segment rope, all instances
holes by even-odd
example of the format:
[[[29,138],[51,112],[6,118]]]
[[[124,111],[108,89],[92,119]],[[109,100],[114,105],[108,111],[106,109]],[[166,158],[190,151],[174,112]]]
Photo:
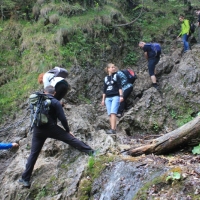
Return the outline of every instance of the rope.
[[[144,0],[142,0],[142,7],[140,12],[137,18],[136,18],[132,21],[128,23],[124,24],[114,25],[114,27],[120,27],[130,25],[132,24],[139,19],[143,11],[144,7]]]

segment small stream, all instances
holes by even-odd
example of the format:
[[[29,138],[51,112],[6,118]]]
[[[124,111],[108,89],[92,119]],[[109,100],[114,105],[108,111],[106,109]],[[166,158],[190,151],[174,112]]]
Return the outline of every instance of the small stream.
[[[137,193],[146,183],[150,183],[156,178],[160,176],[165,173],[167,169],[165,168],[164,163],[160,162],[159,164],[154,162],[148,163],[148,160],[146,163],[143,161],[136,161],[136,162],[125,160],[127,161],[121,160],[123,161],[116,161],[112,163],[112,165],[106,168],[101,175],[93,184],[92,191],[92,195],[95,200],[133,200]]]

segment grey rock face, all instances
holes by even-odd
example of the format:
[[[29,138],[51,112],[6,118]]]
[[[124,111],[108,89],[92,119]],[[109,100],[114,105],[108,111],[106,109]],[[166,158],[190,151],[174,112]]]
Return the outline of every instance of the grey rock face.
[[[200,88],[200,47],[194,47],[191,51],[181,56],[180,50],[176,50],[171,56],[163,56],[156,68],[156,74],[160,89],[159,91],[151,87],[151,81],[148,74],[146,62],[142,68],[136,70],[138,77],[134,85],[134,90],[128,101],[129,106],[129,110],[125,112],[124,116],[118,120],[117,133],[117,137],[112,137],[106,134],[106,130],[109,129],[109,119],[107,115],[105,107],[100,106],[104,74],[103,67],[98,69],[90,68],[84,70],[80,67],[74,67],[71,72],[71,80],[69,79],[71,90],[65,98],[67,103],[64,108],[65,113],[68,119],[72,131],[76,137],[85,142],[95,149],[99,149],[99,155],[117,154],[122,145],[130,144],[136,135],[147,133],[154,134],[158,133],[163,134],[172,130],[178,127],[178,123],[184,122],[195,116],[200,111],[200,100],[199,96]],[[3,130],[0,135],[1,141],[19,141],[20,145],[18,150],[1,151],[0,157],[2,165],[0,169],[0,199],[4,200],[33,199],[77,199],[77,188],[84,175],[84,172],[88,165],[89,157],[62,142],[49,139],[46,141],[35,166],[32,178],[32,185],[30,190],[25,189],[18,185],[17,181],[24,169],[28,157],[30,153],[32,135],[29,132],[29,116],[23,119],[26,111],[22,109],[22,115],[6,123]],[[93,186],[92,192],[97,198],[101,198],[101,194],[94,191],[98,189],[105,192],[105,195],[109,196],[102,187],[106,188],[99,182],[103,181],[105,175],[102,175]],[[106,179],[109,183],[115,175],[115,170],[121,171],[117,168],[106,172]],[[123,166],[124,170],[128,170],[133,166],[130,162],[127,166],[125,162],[118,162],[117,167]],[[116,193],[115,197],[125,198],[126,194],[122,192],[121,194]],[[131,192],[126,193],[131,198]],[[17,122],[22,119],[20,124]],[[110,174],[113,177],[109,178]]]

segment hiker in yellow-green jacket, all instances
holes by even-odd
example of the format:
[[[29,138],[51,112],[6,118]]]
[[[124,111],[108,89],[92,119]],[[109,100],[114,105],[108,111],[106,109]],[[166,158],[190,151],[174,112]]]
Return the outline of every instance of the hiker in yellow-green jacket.
[[[188,51],[189,49],[190,51],[189,42],[188,44],[189,33],[190,29],[189,20],[183,18],[185,17],[182,15],[179,16],[179,20],[181,23],[181,31],[179,35],[177,37],[178,39],[181,35],[182,37],[182,39],[184,47],[184,53]]]

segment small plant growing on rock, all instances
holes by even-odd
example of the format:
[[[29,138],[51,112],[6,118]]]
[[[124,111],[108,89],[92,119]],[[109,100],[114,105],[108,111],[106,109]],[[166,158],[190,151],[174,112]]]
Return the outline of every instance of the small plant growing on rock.
[[[198,154],[199,156],[200,152],[200,143],[199,145],[194,147],[192,151],[193,154]]]
[[[181,178],[181,174],[178,172],[172,172],[168,177],[167,175],[166,181],[170,181],[171,179],[171,181],[180,180]]]
[[[88,166],[91,171],[94,166],[95,162],[95,161],[94,157],[90,157],[88,162]]]

